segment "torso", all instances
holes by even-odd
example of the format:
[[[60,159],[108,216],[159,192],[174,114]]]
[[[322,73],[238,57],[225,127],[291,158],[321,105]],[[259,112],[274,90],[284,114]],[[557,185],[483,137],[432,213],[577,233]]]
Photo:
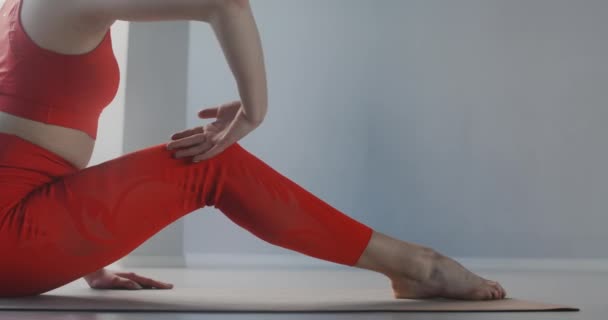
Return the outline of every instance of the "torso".
[[[78,54],[87,52],[96,47],[102,40],[110,25],[101,27],[86,26],[81,22],[75,22],[77,18],[72,18],[70,23],[70,17],[66,17],[65,8],[61,8],[60,1],[35,0],[22,0],[21,19],[22,23],[30,38],[41,47],[64,54]],[[79,168],[85,168],[89,163],[95,143],[94,139],[82,131],[70,128],[48,124],[16,116],[0,111],[0,132],[13,134],[51,151],[57,154]],[[0,5],[5,1],[0,0]]]
[[[55,125],[51,125],[28,119],[15,116],[4,112],[0,112],[0,132],[13,134],[51,151],[57,154],[78,168],[85,168],[89,163],[93,150],[95,144],[95,140],[83,132],[78,130]]]

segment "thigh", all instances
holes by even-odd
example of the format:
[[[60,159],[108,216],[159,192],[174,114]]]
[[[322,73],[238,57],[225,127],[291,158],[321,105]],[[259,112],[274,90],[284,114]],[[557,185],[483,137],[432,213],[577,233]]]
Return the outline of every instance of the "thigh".
[[[217,162],[234,148],[240,148],[236,144],[214,158],[194,164],[187,159],[174,159],[163,143],[159,144],[56,178],[32,190],[12,206],[4,210],[0,218],[0,253],[3,261],[0,265],[0,295],[25,295],[42,293],[68,283],[119,259],[133,250],[159,231],[186,214],[213,202],[218,193],[217,188],[221,167]]]

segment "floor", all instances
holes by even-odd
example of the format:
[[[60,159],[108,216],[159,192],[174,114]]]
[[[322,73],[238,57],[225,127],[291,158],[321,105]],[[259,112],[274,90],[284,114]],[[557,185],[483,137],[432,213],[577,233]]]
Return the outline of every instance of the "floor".
[[[520,271],[516,272],[472,270],[487,278],[494,279],[501,282],[511,297],[574,306],[580,308],[580,312],[534,312],[417,313],[377,312],[347,313],[196,313],[150,313],[128,312],[122,313],[98,312],[0,312],[0,320],[26,319],[47,320],[53,319],[86,320],[129,320],[144,319],[148,320],[165,319],[257,319],[370,319],[454,319],[508,319],[512,320],[523,319],[603,319],[608,312],[608,302],[604,288],[608,287],[608,272],[556,271],[551,272],[535,271]],[[204,286],[216,287],[229,282],[235,282],[244,287],[260,287],[259,279],[274,279],[263,284],[267,287],[282,286],[299,280],[292,273],[279,270],[269,270],[171,269],[128,268],[132,271],[183,287]],[[322,289],[323,286],[338,287],[385,287],[390,290],[389,281],[383,276],[366,270],[352,269],[338,269],[328,270],[318,269],[313,271],[317,280],[313,283],[299,283],[298,286],[311,287]],[[87,286],[83,280],[76,280],[67,286]]]

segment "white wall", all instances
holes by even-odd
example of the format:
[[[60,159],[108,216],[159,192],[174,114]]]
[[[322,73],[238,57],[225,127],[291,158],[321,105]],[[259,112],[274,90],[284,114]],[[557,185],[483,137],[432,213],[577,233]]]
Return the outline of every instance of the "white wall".
[[[163,21],[161,22],[130,22],[129,27],[129,40],[128,73],[126,79],[125,114],[125,123],[123,153],[128,153],[159,144],[168,142],[170,135],[186,128],[186,119],[188,35],[188,21]],[[184,266],[183,250],[183,220],[181,219],[160,231],[121,261],[122,265],[137,266],[145,265],[154,266]]]
[[[127,63],[128,43],[129,31],[128,33],[129,24],[125,21],[117,21],[111,28],[112,45],[120,70],[121,79],[117,93],[113,101],[104,110],[101,115],[99,120],[98,135],[93,154],[88,166],[92,166],[120,156],[123,152],[124,115],[125,105],[125,90]]]
[[[188,26],[187,22],[177,21],[161,23],[117,21],[112,27],[112,44],[120,68],[121,79],[116,97],[110,105],[105,109],[100,118],[98,138],[90,165],[106,161],[136,150],[167,141],[171,134],[185,128],[186,93],[187,67],[186,63]],[[183,221],[180,220],[162,230],[128,255],[113,264],[113,266],[184,266],[183,249]]]
[[[597,0],[539,0],[535,1],[483,0],[284,1],[268,0],[252,2],[262,35],[268,67],[270,103],[267,121],[241,143],[267,163],[337,208],[375,228],[399,238],[426,244],[454,256],[496,257],[608,258],[606,206],[608,147],[605,124],[608,114],[606,94],[608,43],[604,40],[608,30],[608,2]],[[191,23],[189,68],[188,127],[199,124],[195,114],[202,106],[223,102],[237,97],[233,81],[210,29],[202,23]],[[185,249],[187,254],[227,253],[292,253],[262,242],[226,219],[218,210],[207,208],[185,218]]]

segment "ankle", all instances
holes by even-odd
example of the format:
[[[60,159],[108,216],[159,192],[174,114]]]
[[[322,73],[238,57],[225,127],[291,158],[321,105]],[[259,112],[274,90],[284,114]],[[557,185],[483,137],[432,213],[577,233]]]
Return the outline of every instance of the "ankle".
[[[399,263],[401,252],[401,243],[397,240],[386,235],[380,232],[374,231],[368,244],[355,266],[361,268],[378,272],[383,274],[389,276],[396,272]]]
[[[439,260],[441,256],[438,252],[431,248],[423,246],[421,246],[413,250],[409,249],[409,256],[405,256],[405,252],[400,260],[392,269],[392,271],[389,277],[403,277],[424,282],[430,280],[436,272]]]
[[[436,251],[431,248],[399,240],[388,236],[379,232],[374,231],[367,247],[355,266],[361,268],[372,270],[383,274],[392,279],[402,277],[419,280],[429,279],[436,268],[437,262],[441,255]]]

